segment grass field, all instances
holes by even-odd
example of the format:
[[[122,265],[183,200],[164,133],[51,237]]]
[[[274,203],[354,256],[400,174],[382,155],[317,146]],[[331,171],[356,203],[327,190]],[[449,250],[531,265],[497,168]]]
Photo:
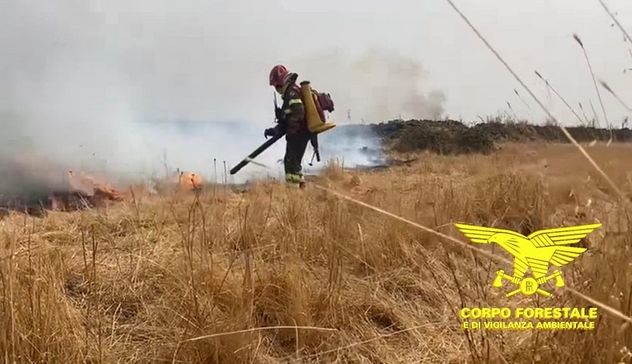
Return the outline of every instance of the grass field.
[[[596,331],[495,331],[464,333],[456,312],[463,305],[504,306],[510,301],[489,285],[499,264],[449,241],[310,186],[302,192],[271,182],[250,186],[247,192],[234,192],[221,186],[208,186],[201,194],[181,193],[151,195],[139,188],[124,201],[103,209],[68,213],[52,212],[44,219],[13,214],[0,221],[0,351],[5,362],[108,363],[307,363],[420,363],[631,362],[632,328],[602,309]],[[601,143],[586,149],[627,196],[622,201],[571,144],[507,144],[490,155],[439,156],[431,153],[417,154],[415,162],[375,172],[344,171],[333,163],[314,182],[465,241],[451,224],[457,221],[516,230],[525,234],[538,229],[601,221],[604,225],[584,241],[590,251],[563,269],[567,285],[628,315],[632,313],[632,276],[629,196],[632,192],[632,145]],[[592,306],[588,302],[562,291],[556,298],[512,298],[511,304],[526,306]],[[496,247],[493,253],[511,258]]]

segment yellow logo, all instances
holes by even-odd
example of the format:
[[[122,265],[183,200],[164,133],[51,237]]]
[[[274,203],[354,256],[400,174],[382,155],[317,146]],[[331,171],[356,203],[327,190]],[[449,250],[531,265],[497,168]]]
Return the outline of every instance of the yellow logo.
[[[587,250],[586,248],[570,246],[579,242],[590,233],[601,226],[601,224],[593,224],[570,227],[556,228],[537,231],[525,236],[510,230],[493,228],[458,223],[454,225],[468,238],[474,243],[483,244],[495,243],[499,245],[514,257],[513,272],[511,276],[507,274],[501,269],[497,271],[492,286],[498,288],[502,287],[505,281],[513,283],[517,288],[506,294],[508,298],[518,293],[525,295],[539,294],[547,297],[553,295],[541,287],[555,278],[555,287],[563,287],[565,283],[561,270],[556,269],[549,275],[549,265],[561,267],[571,262]],[[529,268],[531,276],[525,276]]]

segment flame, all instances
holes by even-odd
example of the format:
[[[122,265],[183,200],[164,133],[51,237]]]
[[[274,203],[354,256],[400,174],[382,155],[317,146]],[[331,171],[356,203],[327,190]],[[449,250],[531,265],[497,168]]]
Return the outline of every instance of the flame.
[[[81,209],[88,207],[98,207],[106,205],[110,201],[123,201],[123,194],[107,183],[105,178],[95,176],[82,171],[78,172],[70,171],[50,161],[46,157],[28,153],[10,157],[4,156],[0,157],[0,169],[7,171],[8,180],[3,181],[3,189],[0,189],[0,210],[14,210],[38,215],[46,210],[69,211]]]
[[[184,191],[189,191],[201,189],[203,183],[202,179],[200,175],[192,172],[181,172],[178,176],[178,184],[180,189]]]
[[[74,173],[73,171],[68,171],[68,185],[71,191],[81,193],[94,198],[96,200],[122,200],[121,193],[107,183],[101,180],[96,177],[83,172]]]
[[[104,182],[100,181],[95,177],[82,172],[76,173],[72,171],[68,171],[67,175],[68,179],[67,181],[68,191],[58,191],[54,192],[49,195],[50,209],[56,211],[68,211],[77,210],[88,207],[101,207],[107,204],[107,201],[120,201],[124,199],[121,193]]]
[[[172,180],[172,183],[176,184],[181,191],[189,191],[198,190],[202,188],[203,181],[199,174],[192,172],[184,172],[184,171],[175,175]]]

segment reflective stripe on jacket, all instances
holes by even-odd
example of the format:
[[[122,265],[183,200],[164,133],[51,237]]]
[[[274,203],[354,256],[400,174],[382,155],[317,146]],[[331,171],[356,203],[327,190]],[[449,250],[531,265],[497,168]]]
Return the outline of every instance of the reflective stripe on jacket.
[[[296,134],[306,132],[307,128],[304,105],[301,96],[301,91],[299,85],[293,84],[287,92],[286,96],[288,99],[287,103],[284,103],[285,107],[282,111],[285,116],[284,123],[287,134]]]

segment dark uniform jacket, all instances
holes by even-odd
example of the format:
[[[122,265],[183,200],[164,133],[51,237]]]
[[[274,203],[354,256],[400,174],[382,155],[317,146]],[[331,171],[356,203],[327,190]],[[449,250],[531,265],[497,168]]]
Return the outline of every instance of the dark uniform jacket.
[[[299,86],[293,83],[287,91],[285,96],[288,100],[284,100],[281,111],[283,117],[280,122],[280,126],[286,131],[288,135],[294,135],[306,133],[308,131],[305,114],[305,108],[301,96],[301,90]]]

